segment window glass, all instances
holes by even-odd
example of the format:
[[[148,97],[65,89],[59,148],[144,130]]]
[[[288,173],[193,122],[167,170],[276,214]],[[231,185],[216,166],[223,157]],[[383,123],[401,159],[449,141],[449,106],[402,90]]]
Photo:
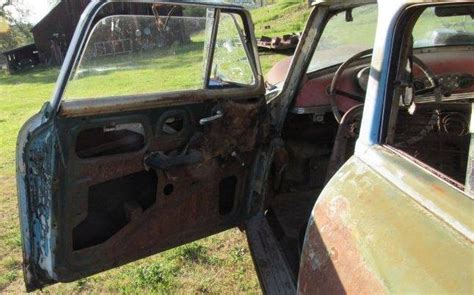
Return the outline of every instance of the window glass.
[[[137,3],[126,5],[112,3],[105,6],[99,15],[99,19],[93,27],[81,57],[74,69],[65,91],[63,100],[71,100],[85,98],[101,98],[175,91],[203,89],[204,88],[210,38],[215,15],[214,10],[195,7],[183,7],[175,5]],[[255,78],[243,43],[246,37],[242,30],[242,18],[237,15],[221,12],[218,24],[217,37],[210,80],[211,86],[238,87],[255,84]]]
[[[426,103],[417,105],[415,112],[410,113],[407,108],[400,108],[395,126],[395,131],[392,146],[408,154],[461,184],[464,184],[467,168],[470,140],[469,124],[471,113],[471,103],[457,104],[444,103],[440,104]]]
[[[466,15],[462,16],[458,16],[440,17],[436,16],[434,6],[425,10],[417,21],[413,31],[414,47],[426,47],[448,45],[474,45],[474,19],[470,16]]]
[[[218,26],[215,49],[214,53],[211,73],[210,86],[222,86],[235,84],[250,85],[255,84],[255,78],[243,43],[245,39],[240,16],[233,14],[221,14]]]
[[[377,4],[371,4],[352,9],[352,13],[341,12],[331,17],[325,27],[320,40],[314,53],[307,72],[312,72],[341,63],[359,52],[372,48],[374,43],[377,20]]]
[[[88,40],[82,57],[69,82],[64,96],[65,100],[83,98],[96,98],[123,95],[153,93],[159,92],[202,88],[204,79],[203,74],[204,36],[206,21],[205,17],[142,15],[114,15],[102,19],[95,25]]]

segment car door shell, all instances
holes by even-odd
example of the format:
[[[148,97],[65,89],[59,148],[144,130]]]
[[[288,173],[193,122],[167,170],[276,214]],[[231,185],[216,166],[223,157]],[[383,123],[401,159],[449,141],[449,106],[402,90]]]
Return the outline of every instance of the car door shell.
[[[23,251],[23,269],[27,290],[33,290],[58,281],[70,281],[120,265],[235,226],[242,222],[248,211],[246,200],[248,195],[253,162],[256,154],[256,140],[264,140],[259,129],[266,117],[263,81],[256,55],[256,46],[249,14],[239,6],[195,4],[200,7],[208,7],[242,15],[248,40],[243,40],[249,48],[249,60],[256,79],[253,86],[235,89],[207,89],[137,96],[65,102],[61,99],[70,75],[83,49],[93,19],[100,8],[113,1],[93,1],[86,9],[76,30],[58,79],[56,90],[50,103],[46,103],[41,111],[24,125],[19,134],[17,148],[17,180]],[[121,228],[104,242],[75,246],[72,237],[76,228],[86,217],[84,210],[90,211],[91,193],[98,184],[107,185],[108,181],[117,176],[128,176],[151,168],[143,165],[150,152],[160,150],[162,146],[150,143],[150,138],[160,138],[168,135],[158,132],[166,119],[160,117],[184,114],[184,124],[197,124],[200,118],[206,117],[216,104],[226,113],[223,119],[215,123],[200,127],[205,140],[200,143],[202,162],[168,168],[157,177],[179,182],[167,190],[166,183],[157,186],[165,195],[172,191],[178,196],[141,209],[141,216],[136,222],[135,209],[127,209],[131,215],[126,228]],[[146,141],[139,149],[116,155],[99,155],[91,160],[88,155],[81,157],[74,148],[82,131],[97,128],[110,132],[119,124],[142,124]],[[221,190],[219,180],[220,176],[224,182],[229,177],[238,177],[229,184],[235,188],[235,194],[243,196],[229,205],[223,205],[229,212],[222,212],[220,201],[211,192],[206,200],[207,191],[216,192]],[[167,149],[179,148],[183,143],[178,140],[185,137],[191,142],[191,133],[168,137]],[[156,3],[152,1],[133,1],[139,3]],[[186,190],[192,190],[186,199]],[[194,127],[190,126],[190,131],[195,132]],[[108,191],[114,186],[108,185]]]

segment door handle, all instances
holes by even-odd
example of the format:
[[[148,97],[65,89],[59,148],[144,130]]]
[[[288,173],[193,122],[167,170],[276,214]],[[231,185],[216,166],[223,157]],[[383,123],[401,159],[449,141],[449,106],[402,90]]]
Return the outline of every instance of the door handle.
[[[202,155],[199,151],[191,149],[187,152],[182,154],[176,155],[170,156],[172,155],[167,155],[161,152],[153,153],[145,157],[144,164],[145,162],[145,167],[150,167],[156,169],[165,170],[172,167],[183,166],[191,165],[196,164],[202,161]]]
[[[222,118],[224,114],[223,111],[219,110],[217,110],[213,116],[202,118],[199,120],[199,124],[201,125],[205,125],[209,123],[218,119]]]

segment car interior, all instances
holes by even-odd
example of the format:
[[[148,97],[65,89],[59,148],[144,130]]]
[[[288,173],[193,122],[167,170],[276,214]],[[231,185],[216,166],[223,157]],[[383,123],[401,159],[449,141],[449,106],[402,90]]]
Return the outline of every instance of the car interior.
[[[282,134],[285,146],[276,153],[271,178],[268,189],[269,195],[267,218],[280,247],[283,251],[294,278],[298,278],[299,260],[309,215],[320,192],[336,172],[353,153],[360,126],[365,94],[370,73],[372,35],[367,43],[351,40],[339,40],[343,46],[328,44],[332,51],[340,53],[346,58],[337,57],[333,62],[317,60],[328,56],[325,50],[316,49],[315,54],[302,81],[292,107],[286,119]],[[397,77],[396,85],[403,85],[394,96],[394,112],[397,116],[392,116],[386,139],[386,145],[409,159],[418,163],[461,190],[465,189],[468,173],[467,163],[472,160],[469,154],[472,128],[470,131],[472,103],[474,96],[474,5],[465,6],[425,7],[417,16],[412,35],[412,47],[408,52],[409,67]],[[337,12],[331,16],[321,39],[323,44],[326,33],[337,33],[331,27],[331,22],[337,23],[339,27],[356,23],[356,27],[373,34],[375,29],[375,21],[370,24],[374,28],[367,28],[367,20],[375,20],[376,8],[374,4]],[[275,66],[269,74],[269,82],[285,80],[281,64]]]

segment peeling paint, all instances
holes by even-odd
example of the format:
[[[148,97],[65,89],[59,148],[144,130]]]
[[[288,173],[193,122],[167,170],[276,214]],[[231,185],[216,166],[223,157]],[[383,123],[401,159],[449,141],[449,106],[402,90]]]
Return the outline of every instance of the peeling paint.
[[[334,177],[321,194],[311,215],[312,221],[308,227],[302,255],[298,285],[300,294],[311,294],[346,293],[363,294],[421,292],[468,293],[474,280],[474,269],[466,266],[465,262],[474,259],[473,244],[462,235],[442,222],[425,207],[421,206],[406,193],[382,176],[375,170],[354,156],[341,168],[341,174],[358,181],[353,182]],[[397,167],[395,170],[407,173],[402,162],[380,157],[384,167]],[[368,153],[367,157],[373,159],[378,156],[373,153]]]

